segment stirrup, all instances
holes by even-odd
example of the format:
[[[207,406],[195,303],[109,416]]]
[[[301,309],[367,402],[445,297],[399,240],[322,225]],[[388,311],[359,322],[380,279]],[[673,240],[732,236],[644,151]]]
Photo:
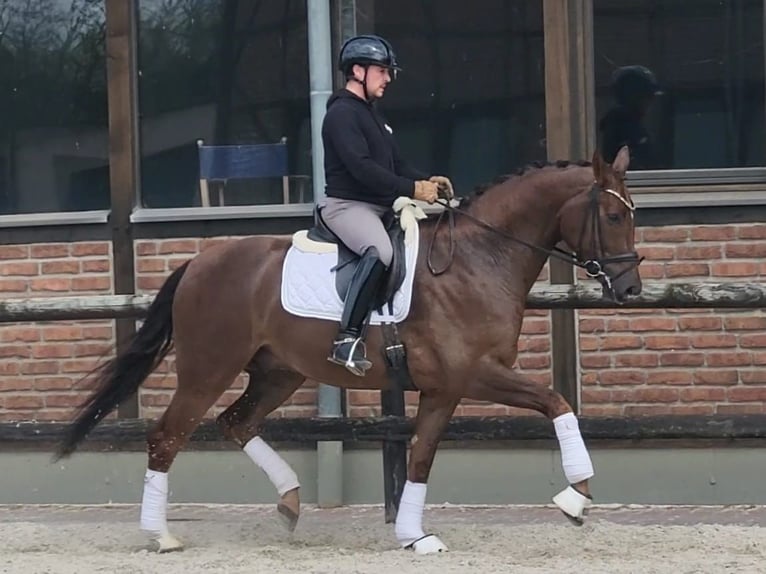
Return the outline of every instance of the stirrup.
[[[333,351],[327,360],[333,363],[344,367],[353,374],[361,377],[365,376],[367,370],[371,368],[372,364],[366,357],[366,347],[364,342],[361,337],[348,337],[344,339],[334,341],[333,346]],[[340,347],[346,344],[351,344],[346,358],[336,356]],[[358,349],[361,351],[361,357],[354,359],[356,353]]]

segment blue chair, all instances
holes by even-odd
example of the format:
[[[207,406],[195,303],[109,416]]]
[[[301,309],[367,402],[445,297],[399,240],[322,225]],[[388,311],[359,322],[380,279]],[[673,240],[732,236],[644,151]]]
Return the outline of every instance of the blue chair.
[[[204,145],[203,140],[198,140],[201,206],[210,207],[208,181],[218,181],[222,183],[218,188],[219,205],[224,205],[224,189],[227,180],[234,179],[267,178],[282,177],[283,200],[286,205],[290,201],[286,137],[277,144],[253,144],[212,146]]]

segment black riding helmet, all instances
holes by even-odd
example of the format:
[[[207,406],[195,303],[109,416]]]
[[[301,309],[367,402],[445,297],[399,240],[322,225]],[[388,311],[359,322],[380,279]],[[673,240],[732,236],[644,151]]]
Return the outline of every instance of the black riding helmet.
[[[392,47],[390,43],[382,37],[374,35],[359,35],[349,39],[342,45],[339,56],[338,68],[348,77],[353,65],[358,64],[363,66],[376,65],[387,68],[393,72],[391,76],[396,77],[396,72],[401,70]]]

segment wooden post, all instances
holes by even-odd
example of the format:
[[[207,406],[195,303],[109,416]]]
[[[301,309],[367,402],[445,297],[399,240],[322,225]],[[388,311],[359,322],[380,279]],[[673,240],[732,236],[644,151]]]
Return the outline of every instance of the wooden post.
[[[589,159],[595,142],[593,117],[594,113],[592,70],[592,35],[588,32],[592,26],[592,7],[590,2],[573,2],[569,0],[543,0],[544,27],[546,114],[546,137],[549,160],[568,159]],[[553,385],[571,405],[575,412],[579,412],[577,333],[576,313],[572,310],[553,310],[551,314]],[[573,284],[575,279],[573,266],[552,258],[549,262],[551,284]]]
[[[382,441],[383,466],[384,474],[384,500],[385,522],[390,523],[396,520],[399,504],[407,477],[407,440],[391,440],[387,439]],[[405,413],[405,405],[404,392],[400,389],[381,391],[381,406],[383,417],[390,416],[403,417]]]
[[[137,7],[134,0],[106,0],[106,42],[109,120],[109,149],[111,204],[110,222],[112,234],[114,289],[116,294],[133,294],[135,290],[133,239],[130,218],[136,199],[139,181],[137,168],[138,140],[136,101],[136,57],[135,50]],[[122,350],[135,331],[135,319],[117,319],[115,324],[117,351]],[[118,415],[122,418],[133,418],[139,415],[138,395],[132,397],[119,406]]]

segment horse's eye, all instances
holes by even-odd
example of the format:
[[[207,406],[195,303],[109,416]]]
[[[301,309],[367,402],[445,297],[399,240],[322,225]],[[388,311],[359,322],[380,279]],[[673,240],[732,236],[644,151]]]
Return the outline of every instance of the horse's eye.
[[[621,215],[618,213],[608,213],[607,215],[607,219],[609,223],[615,224],[619,224],[621,220]]]

